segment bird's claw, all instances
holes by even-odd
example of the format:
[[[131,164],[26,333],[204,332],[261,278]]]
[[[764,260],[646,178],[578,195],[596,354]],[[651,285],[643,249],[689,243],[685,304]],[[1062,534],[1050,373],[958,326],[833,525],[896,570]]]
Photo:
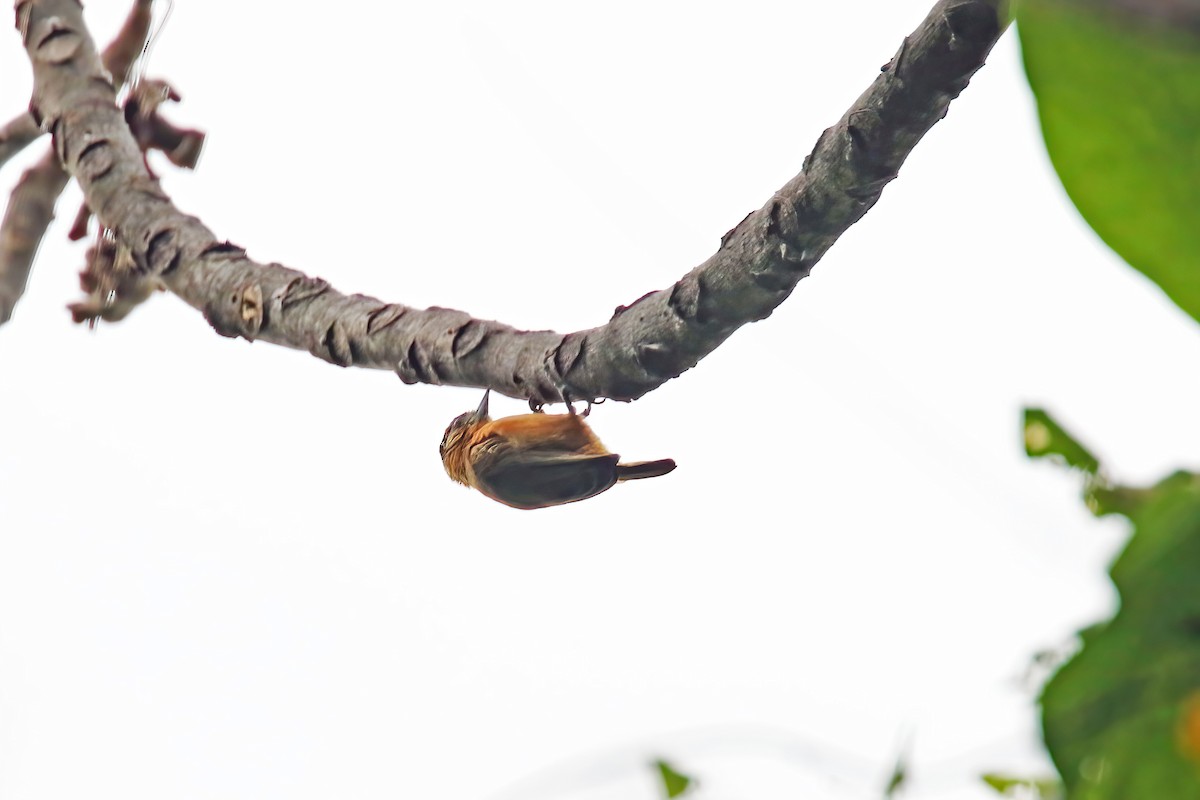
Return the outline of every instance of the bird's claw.
[[[586,418],[590,415],[592,409],[593,401],[589,398],[584,399],[586,406],[585,410],[581,412],[577,412],[574,405],[577,401],[572,398],[568,392],[564,391],[562,393],[564,403],[568,406],[568,413],[572,416],[579,415]]]

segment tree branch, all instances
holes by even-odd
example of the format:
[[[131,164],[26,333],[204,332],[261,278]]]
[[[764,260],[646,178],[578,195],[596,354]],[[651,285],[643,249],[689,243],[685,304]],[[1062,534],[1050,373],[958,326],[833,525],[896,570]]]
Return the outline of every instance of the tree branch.
[[[10,320],[16,304],[24,292],[30,271],[40,243],[54,216],[55,203],[70,179],[53,151],[47,151],[46,155],[35,165],[26,170],[12,191],[0,228],[0,326]]]
[[[45,156],[24,173],[13,190],[0,227],[0,326],[10,320],[16,304],[24,292],[37,250],[54,216],[54,206],[69,179],[53,150],[48,150]],[[129,73],[148,35],[153,0],[136,0],[119,32],[103,53],[102,62],[119,85],[128,80]],[[42,131],[30,113],[26,112],[9,123],[0,132],[0,167],[10,157],[41,135]]]
[[[129,72],[141,51],[149,30],[153,0],[135,0],[135,4],[112,43],[105,49],[102,58],[118,86],[127,81]],[[0,167],[27,146],[41,136],[43,132],[29,112],[25,110],[0,128]]]
[[[30,114],[26,111],[13,118],[0,129],[0,167],[43,134]]]
[[[53,132],[57,151],[105,225],[116,231],[143,275],[160,277],[168,289],[202,312],[218,333],[303,349],[334,364],[395,370],[403,381],[492,388],[537,404],[572,399],[635,399],[695,365],[741,325],[768,317],[839,236],[872,207],[916,143],[944,114],[980,66],[1006,25],[1001,0],[941,0],[841,120],[822,134],[800,173],[723,237],[719,251],[668,289],[652,292],[617,311],[607,325],[575,333],[527,332],[442,307],[419,310],[360,295],[344,296],[324,281],[276,264],[257,264],[240,247],[220,242],[199,220],[179,213],[145,170],[138,149],[115,106],[75,0],[18,0],[18,24],[35,71],[34,110]]]

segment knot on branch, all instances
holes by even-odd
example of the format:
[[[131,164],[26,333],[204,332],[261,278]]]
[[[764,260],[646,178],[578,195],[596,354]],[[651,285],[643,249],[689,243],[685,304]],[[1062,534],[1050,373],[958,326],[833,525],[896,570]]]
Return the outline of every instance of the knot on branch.
[[[52,65],[57,65],[67,62],[77,53],[84,41],[79,32],[69,25],[62,18],[54,16],[40,21],[29,34],[25,41],[27,45],[31,40],[33,44],[32,51],[34,58]]]

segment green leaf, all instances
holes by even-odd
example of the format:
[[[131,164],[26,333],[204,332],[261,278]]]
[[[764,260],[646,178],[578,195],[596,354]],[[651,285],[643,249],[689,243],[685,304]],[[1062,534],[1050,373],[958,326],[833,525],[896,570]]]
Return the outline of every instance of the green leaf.
[[[1090,0],[1021,0],[1016,13],[1026,73],[1037,100],[1042,129],[1049,155],[1069,196],[1088,223],[1113,250],[1154,281],[1186,312],[1200,320],[1200,10],[1195,3],[1145,3]]]
[[[907,788],[910,776],[912,734],[908,733],[900,747],[890,774],[884,787],[883,796],[884,800],[891,800],[899,795]]]
[[[906,786],[908,777],[907,754],[902,754],[898,757],[884,789],[884,796],[885,800],[889,800],[894,797]]]
[[[1054,800],[1062,796],[1062,783],[1057,777],[1029,778],[1017,777],[992,773],[981,776],[985,783],[1002,795],[1012,797],[1022,796],[1034,800]]]
[[[693,778],[678,771],[665,760],[659,759],[652,764],[658,771],[666,798],[673,798],[681,796],[687,792],[694,786],[695,782]]]
[[[1154,490],[1113,485],[1106,476],[1098,459],[1060,424],[1043,409],[1025,408],[1023,428],[1026,453],[1032,458],[1046,458],[1081,471],[1085,476],[1083,495],[1088,508],[1098,516],[1115,513],[1132,516],[1140,505],[1148,499]]]
[[[1088,628],[1081,635],[1083,647],[1046,685],[1041,700],[1045,741],[1064,782],[1069,800],[1112,800],[1134,798],[1200,798],[1200,475],[1180,471],[1139,494],[1140,501],[1129,509],[1134,533],[1110,573],[1121,595],[1121,608],[1109,623]]]
[[[1043,409],[1025,407],[1023,427],[1026,453],[1031,457],[1040,458],[1048,457],[1089,473],[1094,474],[1099,471],[1099,460],[1080,443]]]

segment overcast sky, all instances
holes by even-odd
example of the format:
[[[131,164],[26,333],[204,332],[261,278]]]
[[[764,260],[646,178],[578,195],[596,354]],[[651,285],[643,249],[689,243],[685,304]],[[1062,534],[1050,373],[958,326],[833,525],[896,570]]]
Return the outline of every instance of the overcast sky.
[[[1103,570],[1128,531],[1120,519],[1091,519],[1073,477],[1021,454],[1020,407],[1047,405],[1127,482],[1149,482],[1198,458],[1200,394],[1197,326],[1093,237],[1049,170],[1011,31],[863,221],[850,230],[770,319],[743,329],[697,367],[636,403],[598,406],[591,422],[610,448],[631,459],[676,458],[678,471],[577,504],[531,513],[504,508],[447,480],[436,454],[444,426],[479,401],[477,390],[404,385],[391,373],[337,369],[306,354],[220,337],[178,299],[159,295],[124,322],[90,331],[68,321],[85,247],[64,242],[80,196],[67,192],[23,300],[0,340],[0,798],[257,799],[266,798],[655,799],[648,759],[663,754],[703,779],[702,800],[876,797],[899,747],[911,741],[914,798],[987,798],[980,771],[1044,772],[1032,694],[1021,680],[1035,651],[1069,646],[1073,631],[1112,612],[1116,599]],[[210,134],[199,170],[185,175],[155,161],[175,202],[261,261],[277,261],[387,301],[456,307],[523,328],[583,329],[606,321],[613,308],[671,283],[717,249],[720,236],[792,177],[822,130],[838,119],[927,12],[930,0],[845,3],[370,3],[343,7],[179,0],[148,66],[185,96],[169,116]],[[28,103],[29,67],[12,28],[0,43],[0,117]],[[91,2],[87,18],[106,42],[127,4]],[[44,143],[0,173],[5,193]],[[522,402],[493,397],[493,414],[521,413]]]

